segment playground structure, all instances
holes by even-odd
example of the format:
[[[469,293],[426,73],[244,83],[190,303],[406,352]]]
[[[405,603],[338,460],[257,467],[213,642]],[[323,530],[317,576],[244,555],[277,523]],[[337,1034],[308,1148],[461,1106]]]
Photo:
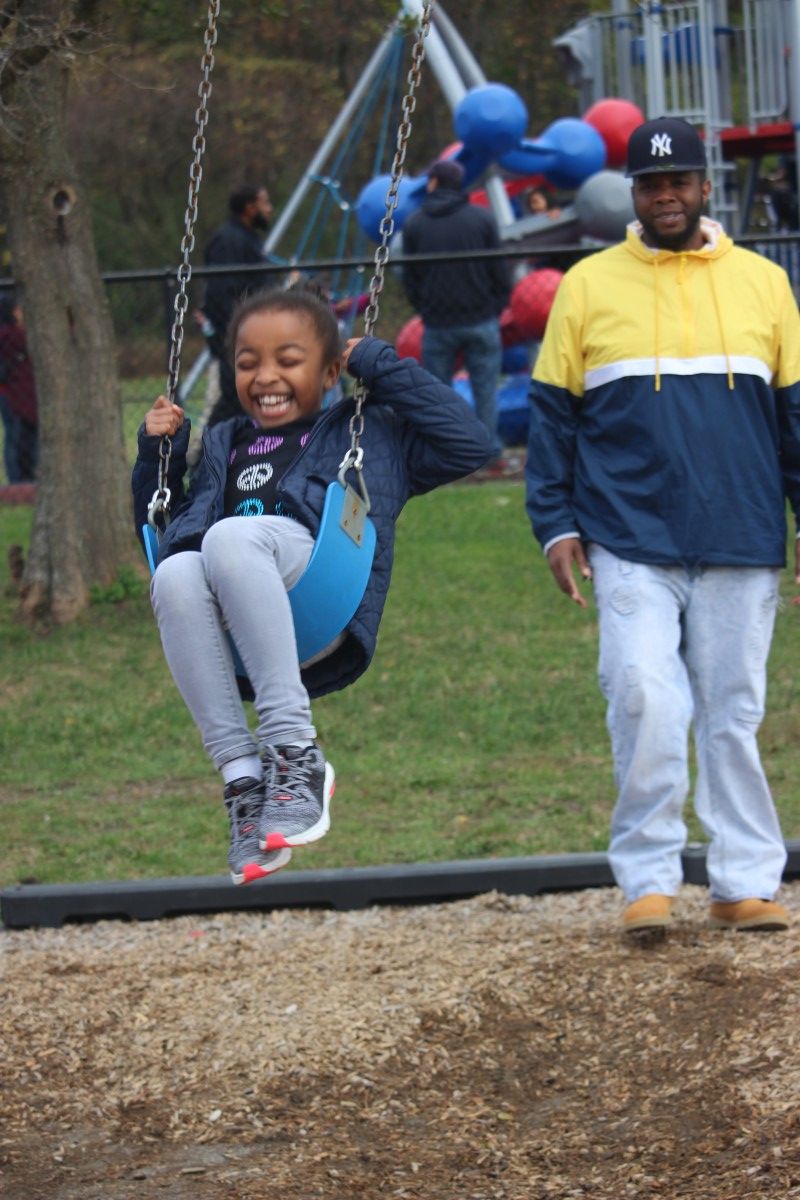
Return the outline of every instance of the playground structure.
[[[702,129],[707,144],[712,191],[709,210],[736,237],[748,232],[765,156],[783,155],[786,163],[795,162],[800,122],[800,72],[791,69],[800,56],[800,0],[700,0],[663,4],[612,0],[612,11],[588,17],[554,40],[554,52],[562,58],[582,116],[563,116],[535,136],[528,136],[529,115],[523,100],[510,86],[490,82],[443,8],[437,3],[426,42],[426,64],[451,112],[455,139],[438,154],[461,162],[473,202],[491,207],[503,242],[519,251],[583,245],[589,248],[619,240],[633,215],[629,184],[623,173],[627,137],[647,116],[680,116]],[[421,0],[405,0],[285,205],[264,246],[270,259],[290,265],[311,261],[323,246],[342,262],[325,277],[333,299],[345,304],[365,291],[364,266],[347,266],[345,259],[361,259],[379,238],[388,184],[389,130],[400,87],[407,22],[420,14]],[[520,376],[512,384],[514,410],[524,403],[521,380],[543,331],[558,274],[552,265],[546,279],[540,266],[521,277],[501,322],[507,357],[503,372]],[[401,179],[393,220],[391,254],[401,257],[403,220],[423,202],[427,176],[423,174]],[[560,192],[559,215],[522,212],[518,197],[543,184]],[[800,277],[796,246],[764,245],[759,248],[786,268],[796,286]],[[403,352],[420,357],[421,323],[414,317],[396,339]],[[365,162],[357,147],[363,140],[372,148],[372,178],[357,177]]]
[[[611,11],[586,18],[554,41],[583,107],[611,95],[640,106],[648,118],[664,115],[682,117],[699,128],[705,136],[712,184],[710,211],[736,236],[747,232],[763,158],[779,154],[797,163],[800,144],[800,2],[796,0],[690,0],[684,3],[636,3],[613,0]],[[737,161],[745,164],[742,173],[736,169]]]
[[[800,71],[792,69],[800,57],[800,0],[692,0],[682,3],[612,1],[611,11],[586,18],[554,40],[554,52],[562,59],[582,116],[564,116],[534,137],[526,136],[528,114],[523,99],[507,86],[490,82],[445,11],[437,3],[425,49],[428,67],[452,113],[456,140],[440,154],[461,161],[475,201],[491,206],[503,239],[522,248],[617,240],[632,214],[628,186],[621,172],[628,134],[643,119],[661,115],[680,116],[702,129],[708,150],[712,195],[709,210],[737,236],[747,231],[762,159],[777,154],[796,160],[800,130]],[[311,246],[306,232],[286,256],[287,233],[313,187],[320,188],[307,222],[317,237],[327,209],[335,207],[350,232],[337,242],[340,252],[358,253],[360,236],[375,241],[385,194],[386,115],[377,136],[373,178],[360,181],[357,198],[343,184],[343,174],[353,155],[353,139],[364,132],[367,112],[384,90],[384,113],[391,104],[405,20],[420,13],[420,0],[405,0],[280,215],[267,241],[266,251],[299,262]],[[521,215],[514,198],[542,181],[574,194],[555,221],[544,215]],[[424,195],[425,176],[404,179],[395,216],[396,233]],[[401,252],[401,238],[395,237],[394,252]]]
[[[536,139],[523,136],[529,119],[523,99],[507,85],[485,82],[466,90],[453,110],[454,130],[459,140],[443,150],[440,157],[452,159],[463,165],[467,189],[485,180],[484,186],[471,192],[473,202],[485,204],[493,209],[502,240],[530,249],[588,238],[615,241],[632,215],[629,187],[622,174],[604,169],[610,161],[623,165],[616,153],[622,132],[623,156],[628,134],[645,118],[636,105],[625,101],[609,100],[599,101],[583,118],[564,117],[553,122]],[[577,192],[574,200],[559,214],[521,214],[513,205],[512,196],[541,185]],[[379,175],[362,189],[356,207],[359,224],[372,239],[376,238],[386,180]],[[397,217],[398,229],[424,198],[427,174],[404,180]]]
[[[473,200],[491,206],[503,239],[525,249],[574,243],[580,239],[615,240],[631,215],[628,185],[617,171],[605,171],[606,166],[621,167],[628,132],[645,118],[636,105],[625,100],[595,103],[585,118],[565,117],[555,121],[537,137],[527,137],[528,115],[523,99],[508,86],[490,82],[441,5],[436,5],[426,43],[426,63],[453,115],[455,142],[441,150],[440,157],[454,157],[465,167],[467,187],[474,186]],[[385,117],[377,138],[372,179],[359,181],[357,196],[343,182],[344,172],[354,159],[353,139],[365,131],[368,115],[380,103],[389,104],[396,85],[392,78],[398,65],[397,40],[403,38],[404,19],[420,14],[420,0],[405,0],[284,207],[265,244],[266,253],[294,263],[308,256],[312,226],[317,245],[322,222],[334,211],[340,220],[339,252],[356,254],[365,241],[377,241],[388,180],[379,163],[386,152]],[[577,193],[556,220],[544,215],[521,215],[513,200],[520,192],[543,182]],[[400,235],[405,217],[422,202],[426,175],[403,179],[395,215],[395,232]],[[289,233],[305,208],[308,220],[288,254]],[[393,252],[401,253],[402,241],[396,236]],[[309,195],[316,194],[308,212]]]
[[[625,100],[603,99],[581,118],[564,116],[535,137],[528,137],[529,115],[523,99],[509,86],[490,82],[444,10],[436,4],[426,42],[426,64],[452,114],[455,141],[436,154],[461,162],[472,201],[491,207],[503,242],[521,251],[618,240],[632,216],[629,185],[621,174],[628,134],[645,118],[638,106]],[[421,0],[405,0],[284,207],[264,246],[271,258],[292,265],[305,261],[321,245],[327,221],[337,220],[336,257],[357,256],[380,239],[390,178],[381,165],[386,156],[388,114],[398,88],[399,50],[408,18],[420,15]],[[501,323],[506,354],[502,370],[511,377],[498,399],[502,438],[513,445],[524,440],[525,389],[535,343],[541,336],[561,273],[553,268],[534,270],[524,265]],[[404,219],[421,204],[426,192],[427,173],[401,179],[393,218],[391,255],[401,256]],[[523,213],[516,197],[541,184],[571,194],[558,213]],[[326,279],[335,301],[364,291],[363,271],[356,268],[345,278],[340,270]],[[372,179],[352,179],[358,138],[375,136]],[[396,337],[399,351],[420,359],[421,321],[414,316]],[[468,381],[457,380],[460,390],[471,401]],[[379,130],[375,130],[375,112],[380,112]]]

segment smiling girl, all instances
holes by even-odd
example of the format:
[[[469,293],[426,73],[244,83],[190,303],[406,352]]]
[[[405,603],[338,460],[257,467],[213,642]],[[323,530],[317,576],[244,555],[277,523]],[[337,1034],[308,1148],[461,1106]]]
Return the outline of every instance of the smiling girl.
[[[391,574],[395,521],[407,499],[477,470],[486,462],[491,447],[483,426],[460,396],[409,359],[399,359],[390,345],[371,337],[350,340],[342,353],[335,316],[319,293],[303,285],[251,295],[234,312],[229,331],[241,414],[204,431],[202,455],[186,493],[183,487],[190,424],[180,407],[160,396],[145,416],[133,478],[136,528],[141,529],[157,479],[161,437],[173,438],[168,480],[175,513],[161,541],[150,593],[167,663],[213,762],[222,775],[230,829],[229,865],[234,883],[247,883],[267,876],[289,862],[292,848],[318,839],[327,832],[335,774],[316,741],[309,698],[343,688],[365,671],[371,660]],[[351,622],[319,657],[300,665],[287,592],[301,576],[311,555],[327,489],[350,445],[354,401],[346,399],[321,412],[323,394],[337,382],[342,366],[363,379],[369,391],[364,409],[364,475],[378,542],[367,590]],[[227,632],[235,642],[253,691],[237,675]],[[255,736],[250,730],[241,696],[253,697],[257,718]]]

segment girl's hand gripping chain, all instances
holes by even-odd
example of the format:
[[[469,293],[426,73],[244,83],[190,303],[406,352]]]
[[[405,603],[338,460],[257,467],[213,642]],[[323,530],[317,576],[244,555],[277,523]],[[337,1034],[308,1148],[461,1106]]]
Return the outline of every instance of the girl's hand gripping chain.
[[[144,421],[146,433],[152,436],[174,436],[183,424],[184,418],[184,411],[180,406],[170,403],[166,396],[160,395],[146,415]]]

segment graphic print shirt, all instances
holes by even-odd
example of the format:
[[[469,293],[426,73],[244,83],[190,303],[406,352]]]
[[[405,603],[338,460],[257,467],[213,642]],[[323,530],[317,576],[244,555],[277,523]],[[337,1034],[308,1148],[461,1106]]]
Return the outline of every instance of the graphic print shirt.
[[[224,516],[239,516],[282,515],[277,497],[277,485],[290,464],[305,445],[317,416],[299,420],[272,430],[264,430],[254,426],[244,428],[235,439],[231,449],[225,491]]]

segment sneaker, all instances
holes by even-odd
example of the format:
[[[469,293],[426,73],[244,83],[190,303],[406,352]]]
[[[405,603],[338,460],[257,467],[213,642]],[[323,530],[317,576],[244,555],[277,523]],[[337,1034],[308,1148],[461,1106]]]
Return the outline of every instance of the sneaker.
[[[315,742],[305,747],[292,746],[269,748],[265,754],[265,769],[268,782],[259,827],[259,847],[265,851],[276,851],[284,848],[304,845],[319,839],[328,831],[330,824],[329,803],[335,789],[335,772]]]
[[[789,918],[787,910],[781,905],[775,902],[756,898],[748,898],[735,902],[712,902],[710,909],[710,925],[715,928],[721,928],[745,931],[773,931],[784,930],[789,927]]]
[[[264,806],[265,798],[263,781],[250,777],[242,777],[226,785],[224,792],[224,799],[230,823],[230,849],[228,859],[233,884],[240,885],[262,879],[286,865],[291,859],[291,851],[287,846],[265,854],[261,852],[258,839],[258,820]]]
[[[664,930],[671,922],[672,897],[667,895],[652,893],[641,897],[627,906],[622,917],[622,929],[624,933],[641,933],[649,931]]]

